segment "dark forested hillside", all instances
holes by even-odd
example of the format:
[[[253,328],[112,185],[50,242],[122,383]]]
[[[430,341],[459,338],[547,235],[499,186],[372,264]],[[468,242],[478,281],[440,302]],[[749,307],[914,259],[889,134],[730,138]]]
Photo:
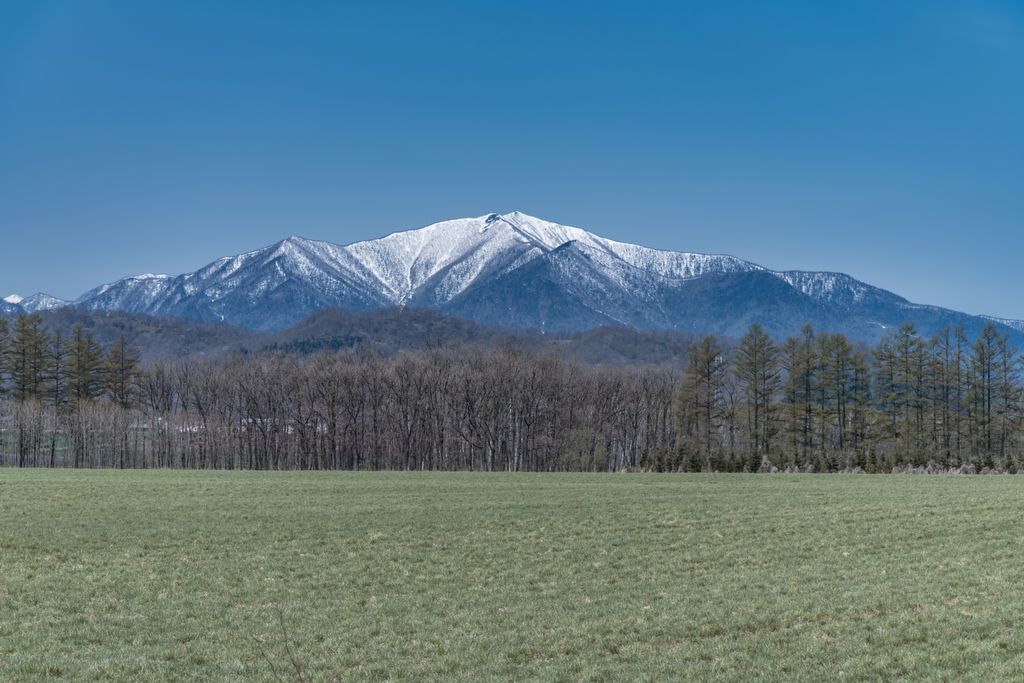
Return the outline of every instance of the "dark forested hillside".
[[[164,358],[207,355],[262,347],[265,342],[265,335],[224,324],[204,323],[169,317],[157,318],[149,315],[92,311],[71,307],[66,307],[38,313],[42,328],[51,333],[59,332],[66,340],[78,326],[91,334],[97,343],[108,345],[121,338],[140,351],[143,361]],[[12,315],[6,317],[9,325],[13,325],[18,316]]]
[[[338,309],[330,309],[316,313],[292,328],[271,338],[265,349],[307,353],[325,350],[358,349],[388,356],[400,351],[433,349],[465,346],[511,348],[534,352],[545,351],[587,363],[612,365],[682,363],[693,335],[675,331],[642,331],[622,326],[607,326],[576,333],[544,334],[534,330],[513,330],[479,324],[427,309],[392,308],[355,313]]]
[[[547,350],[562,356],[596,364],[681,363],[693,335],[675,331],[641,331],[621,326],[607,326],[576,333],[546,334],[531,330],[512,330],[475,323],[428,309],[391,308],[359,312],[331,308],[319,311],[282,333],[266,333],[213,323],[199,323],[185,319],[121,313],[107,313],[67,307],[38,313],[42,328],[51,333],[60,332],[66,339],[77,325],[90,333],[99,344],[107,345],[122,337],[139,352],[144,364],[154,360],[215,355],[238,352],[251,353],[278,351],[303,355],[320,351],[350,349],[387,356],[402,351],[468,346],[500,347],[536,351]],[[17,313],[5,316],[9,326],[18,318]]]
[[[486,345],[536,347],[541,343],[540,335],[529,332],[512,332],[501,328],[484,326],[426,309],[404,308],[390,308],[365,312],[353,312],[340,309],[329,309],[317,312],[291,328],[268,338],[264,346],[269,349],[308,353],[325,350],[356,349],[387,355],[403,350],[415,350],[464,345]]]

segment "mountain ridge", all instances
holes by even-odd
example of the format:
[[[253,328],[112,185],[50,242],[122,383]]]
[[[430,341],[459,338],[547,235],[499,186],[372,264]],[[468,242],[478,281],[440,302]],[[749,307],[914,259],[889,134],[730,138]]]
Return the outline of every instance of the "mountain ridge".
[[[700,333],[734,334],[739,327],[758,321],[776,336],[787,336],[806,324],[869,341],[903,322],[914,322],[924,335],[958,322],[973,330],[991,320],[1013,335],[1024,337],[1024,322],[990,318],[915,303],[842,273],[801,270],[777,271],[731,255],[667,251],[608,239],[579,228],[543,220],[516,211],[449,220],[343,245],[294,235],[262,248],[215,260],[195,271],[178,275],[137,274],[95,287],[71,303],[36,294],[33,302],[4,300],[0,308],[45,310],[70,305],[94,311],[113,311],[225,323],[256,330],[283,330],[318,310],[329,308],[366,311],[395,306],[429,308],[485,324],[567,332],[612,324],[647,329],[674,329]]]

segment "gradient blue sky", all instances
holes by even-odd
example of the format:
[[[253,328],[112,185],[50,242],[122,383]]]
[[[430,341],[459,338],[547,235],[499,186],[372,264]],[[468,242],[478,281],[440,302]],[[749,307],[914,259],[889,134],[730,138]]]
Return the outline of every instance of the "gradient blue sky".
[[[67,298],[129,273],[190,271],[222,255],[263,246],[292,233],[344,243],[453,217],[518,210],[620,239],[668,249],[730,253],[775,267],[842,271],[920,302],[1024,319],[1024,3],[1019,1],[682,2],[241,2],[47,2],[0,2],[0,294],[45,291]]]

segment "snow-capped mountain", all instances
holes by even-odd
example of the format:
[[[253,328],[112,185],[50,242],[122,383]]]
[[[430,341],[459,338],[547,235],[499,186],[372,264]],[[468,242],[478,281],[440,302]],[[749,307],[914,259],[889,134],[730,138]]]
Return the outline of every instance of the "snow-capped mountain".
[[[757,270],[761,267],[732,257],[666,252],[607,240],[580,229],[534,218],[518,213],[452,220],[345,246],[294,236],[260,250],[218,260],[195,272],[173,277],[165,275],[137,275],[89,291],[75,303],[91,309],[181,316],[266,329],[285,326],[320,308],[335,306],[356,310],[405,305],[460,311],[460,302],[474,290],[544,259],[568,265],[555,253],[569,248],[586,256],[603,292],[593,290],[593,297],[637,296],[652,283],[644,280],[675,282],[715,273]],[[603,322],[623,320],[623,315],[609,302],[588,316]],[[537,319],[522,322],[562,328],[578,326],[574,321]]]
[[[672,252],[610,240],[580,229],[515,212],[452,220],[344,246],[294,236],[262,249],[217,260],[197,271],[181,275],[136,275],[93,289],[73,303],[86,309],[184,317],[204,321],[221,321],[256,329],[281,329],[322,308],[339,307],[357,311],[397,306],[432,308],[484,323],[565,331],[614,324],[739,335],[753,322],[760,322],[778,336],[792,334],[808,322],[819,329],[842,331],[856,338],[874,339],[905,321],[914,322],[925,335],[958,320],[970,329],[980,328],[985,319],[933,307],[915,305],[898,296],[841,274],[797,271],[779,272],[731,256]],[[1001,321],[1007,330],[1021,330]],[[25,307],[25,300],[8,305]]]
[[[24,298],[18,303],[22,310],[30,313],[38,311],[44,311],[59,308],[66,306],[69,302],[59,298],[43,293],[39,293]]]
[[[25,297],[15,294],[8,295],[2,299],[2,304],[0,304],[0,312],[15,313],[31,313],[35,312],[55,309],[68,305],[69,302],[49,295],[44,293],[38,293],[28,297]]]

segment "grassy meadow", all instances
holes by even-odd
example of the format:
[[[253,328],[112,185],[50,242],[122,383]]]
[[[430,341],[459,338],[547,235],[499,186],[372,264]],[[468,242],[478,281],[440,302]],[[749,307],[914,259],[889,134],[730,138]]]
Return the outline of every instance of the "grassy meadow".
[[[0,470],[0,680],[429,680],[1009,680],[1024,677],[1024,477],[454,474],[12,470]]]

